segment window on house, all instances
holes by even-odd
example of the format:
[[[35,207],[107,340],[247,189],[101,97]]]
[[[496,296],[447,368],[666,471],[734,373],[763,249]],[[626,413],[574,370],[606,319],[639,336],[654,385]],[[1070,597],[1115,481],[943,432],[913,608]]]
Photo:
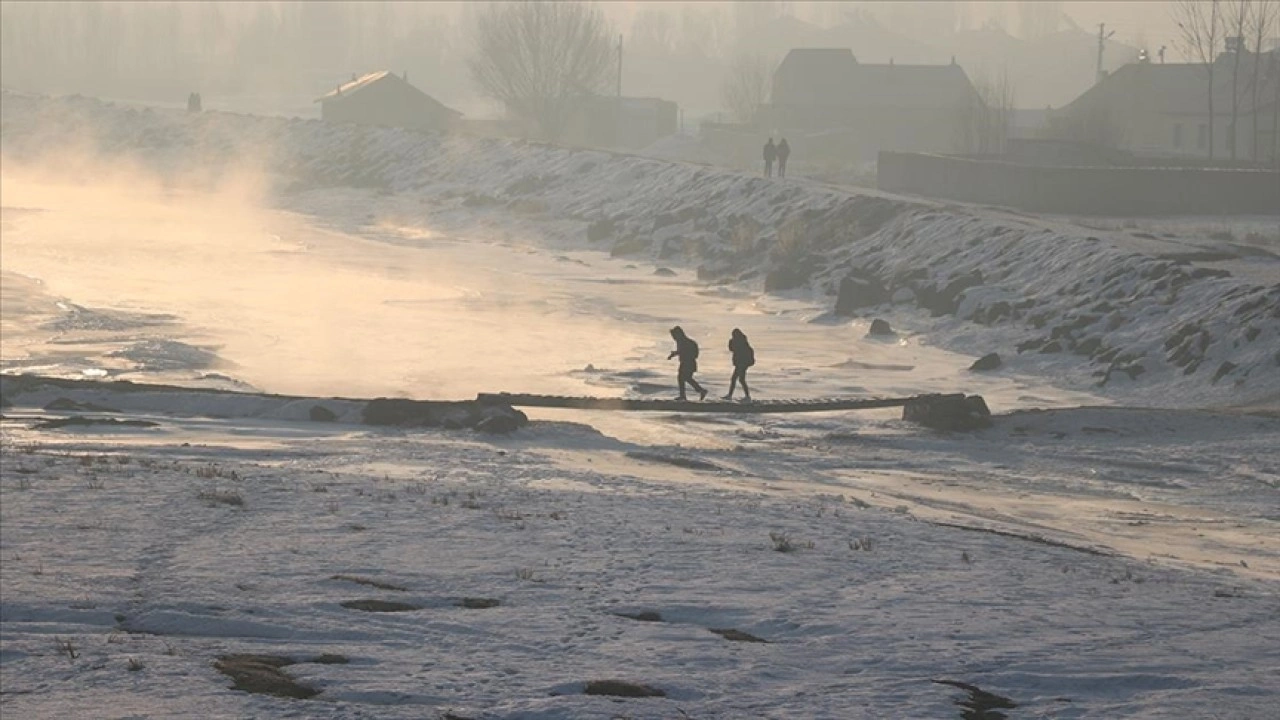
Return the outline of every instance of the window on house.
[[[1181,148],[1182,144],[1182,124],[1178,123],[1173,125],[1173,148]]]
[[[1197,141],[1197,148],[1202,150],[1207,148],[1208,134],[1208,128],[1207,124],[1201,124],[1198,126]]]

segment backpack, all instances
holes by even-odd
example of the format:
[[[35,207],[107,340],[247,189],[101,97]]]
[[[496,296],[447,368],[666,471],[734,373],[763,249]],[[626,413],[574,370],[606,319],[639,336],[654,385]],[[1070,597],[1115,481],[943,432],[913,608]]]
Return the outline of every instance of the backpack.
[[[689,360],[696,360],[699,355],[699,348],[697,343],[691,339],[688,340],[689,356]]]
[[[754,349],[749,345],[747,345],[743,353],[743,358],[745,361],[745,367],[752,367],[755,363],[755,356]]]

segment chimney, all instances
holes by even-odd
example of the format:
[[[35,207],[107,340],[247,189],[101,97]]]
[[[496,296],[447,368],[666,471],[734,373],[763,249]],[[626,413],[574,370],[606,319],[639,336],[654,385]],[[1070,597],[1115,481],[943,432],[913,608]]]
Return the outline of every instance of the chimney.
[[[408,77],[407,70],[403,70],[405,71],[402,71],[402,79],[407,82],[408,81]]]
[[[957,65],[955,55],[952,55],[950,64],[953,66]]]

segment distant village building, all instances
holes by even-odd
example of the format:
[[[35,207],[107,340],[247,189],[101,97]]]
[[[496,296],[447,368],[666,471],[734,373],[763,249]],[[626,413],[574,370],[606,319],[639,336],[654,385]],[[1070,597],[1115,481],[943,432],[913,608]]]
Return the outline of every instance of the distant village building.
[[[675,102],[654,98],[603,96],[587,97],[577,105],[569,117],[563,139],[570,144],[635,149],[646,147],[661,138],[675,134],[678,130],[678,107]]]
[[[1212,122],[1212,155],[1218,159],[1230,159],[1234,55],[1230,52],[1219,55],[1213,67],[1213,119],[1209,115],[1209,74],[1206,64],[1137,62],[1120,67],[1072,102],[1050,115],[1049,136],[1121,150],[1140,155],[1209,157]],[[1240,58],[1236,97],[1235,157],[1240,160],[1276,161],[1277,85],[1280,81],[1280,50],[1270,50],[1257,59],[1261,70],[1254,104],[1254,55],[1245,51]]]
[[[338,87],[315,101],[321,105],[321,119],[327,122],[360,124],[423,130],[445,131],[461,116],[459,112],[447,107],[409,83],[406,76],[402,77],[388,71],[380,71],[364,75]]]
[[[950,153],[974,151],[973,137],[986,109],[965,72],[957,64],[941,65],[871,64],[859,63],[849,48],[805,48],[791,50],[774,73],[770,103],[763,108],[757,122],[763,131],[788,136],[799,158],[816,151],[861,160],[874,159],[878,151],[889,150]],[[824,140],[805,141],[802,135],[825,136]]]

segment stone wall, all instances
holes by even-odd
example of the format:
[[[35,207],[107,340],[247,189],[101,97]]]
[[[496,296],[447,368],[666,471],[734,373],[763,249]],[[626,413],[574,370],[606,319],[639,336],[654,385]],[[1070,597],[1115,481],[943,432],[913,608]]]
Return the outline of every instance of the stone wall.
[[[912,153],[880,152],[876,180],[882,190],[979,203],[1009,206],[1028,211],[1093,215],[1163,215],[1280,214],[1280,172],[1264,170],[1189,168],[1046,167],[968,158]]]

